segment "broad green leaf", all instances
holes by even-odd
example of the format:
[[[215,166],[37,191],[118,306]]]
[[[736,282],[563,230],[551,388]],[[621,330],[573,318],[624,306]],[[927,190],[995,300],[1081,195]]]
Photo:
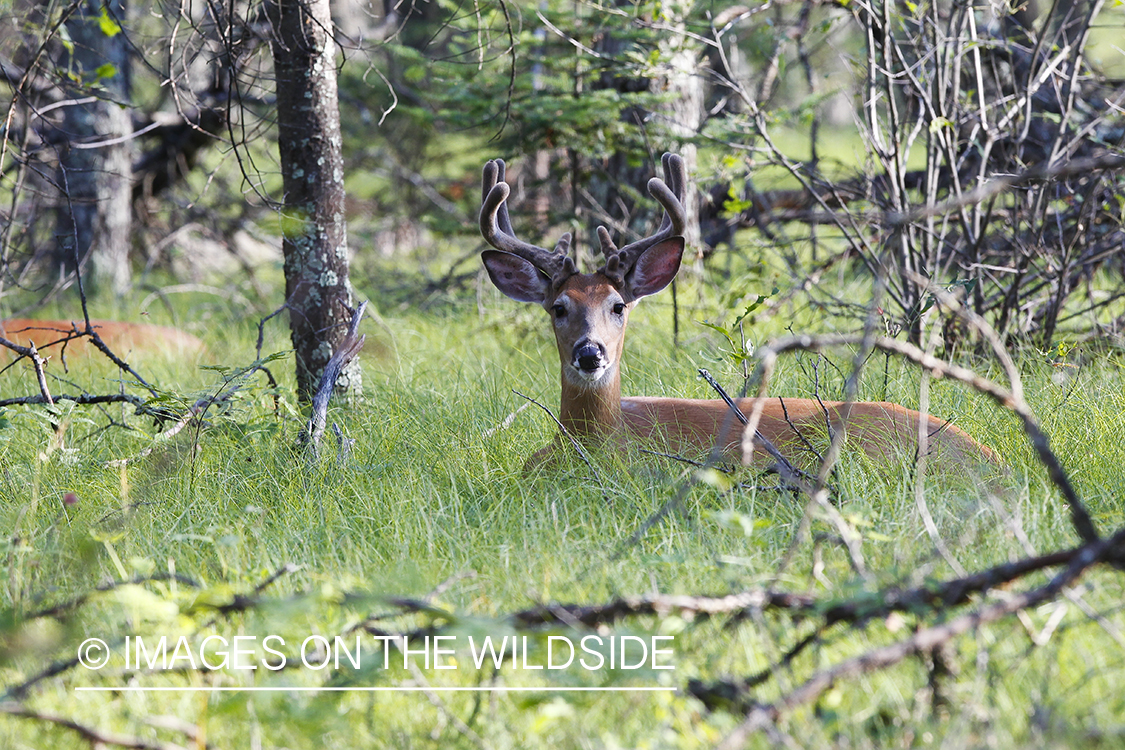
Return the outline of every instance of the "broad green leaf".
[[[109,16],[107,8],[104,5],[101,10],[101,14],[98,20],[99,26],[101,30],[107,37],[112,38],[122,31],[121,27],[114,19]]]

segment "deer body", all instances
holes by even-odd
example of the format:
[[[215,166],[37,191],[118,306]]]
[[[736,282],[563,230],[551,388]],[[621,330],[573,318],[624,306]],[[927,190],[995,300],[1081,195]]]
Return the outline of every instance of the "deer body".
[[[844,423],[845,402],[773,397],[766,400],[757,429],[759,435],[769,441],[794,466],[812,470],[815,456],[812,446],[823,449],[829,424],[834,432],[846,426],[850,444],[860,446],[872,458],[885,465],[913,459],[918,443],[919,413],[890,402],[853,402]],[[661,446],[666,450],[689,457],[700,457],[718,441],[727,460],[742,461],[742,425],[735,419],[726,403],[720,400],[641,397],[620,398],[620,416],[609,433],[624,441],[638,441],[642,444]],[[937,457],[942,464],[968,465],[997,461],[992,453],[959,428],[930,415],[927,419],[928,455]],[[761,467],[773,461],[758,439],[750,462]],[[745,416],[754,409],[755,398],[736,399],[736,404]],[[581,433],[578,424],[568,430],[590,443],[594,436]]]
[[[658,445],[673,452],[699,455],[718,443],[728,458],[763,465],[768,455],[757,439],[753,456],[742,457],[742,427],[722,400],[621,397],[620,366],[629,314],[639,300],[666,287],[678,272],[684,248],[682,196],[686,177],[680,158],[666,154],[663,161],[666,182],[651,179],[648,190],[666,209],[659,232],[618,250],[603,227],[597,230],[607,262],[593,274],[580,274],[568,254],[570,234],[562,235],[554,253],[515,238],[507,211],[503,161],[486,164],[480,227],[485,238],[496,250],[483,252],[482,259],[493,283],[511,299],[541,304],[551,314],[561,366],[561,397],[559,420],[566,432],[585,444],[622,444],[635,441]],[[916,456],[921,413],[886,401],[846,403],[767,397],[757,432],[795,466],[809,466],[820,436],[846,427],[850,442],[879,462],[889,464]],[[958,467],[997,462],[993,454],[960,429],[930,415],[925,425],[929,454],[936,457],[938,466]],[[558,440],[529,459],[528,468],[550,462],[566,441]],[[755,399],[741,399],[737,405],[746,416],[754,409]]]
[[[195,355],[204,351],[204,343],[195,336],[171,327],[122,321],[90,320],[91,326],[107,346],[119,356],[128,358],[130,354],[143,351]],[[33,343],[44,356],[64,354],[68,357],[102,356],[79,332],[84,331],[84,323],[75,321],[22,319],[0,320],[0,336],[22,346]]]

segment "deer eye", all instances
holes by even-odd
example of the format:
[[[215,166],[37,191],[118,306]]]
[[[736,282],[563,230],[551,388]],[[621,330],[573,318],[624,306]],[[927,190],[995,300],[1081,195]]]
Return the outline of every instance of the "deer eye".
[[[552,308],[552,314],[558,319],[565,317],[566,313],[566,309],[563,305],[559,304],[555,304]]]
[[[618,315],[618,316],[623,315],[626,306],[623,302],[619,302],[613,305],[612,310],[613,314]]]

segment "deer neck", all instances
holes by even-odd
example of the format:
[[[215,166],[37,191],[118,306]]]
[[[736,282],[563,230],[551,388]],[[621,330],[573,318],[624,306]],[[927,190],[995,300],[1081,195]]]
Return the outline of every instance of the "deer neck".
[[[615,368],[614,374],[595,386],[585,386],[571,382],[564,373],[562,377],[560,420],[566,431],[578,438],[599,441],[618,433],[623,425],[621,402],[620,371]]]

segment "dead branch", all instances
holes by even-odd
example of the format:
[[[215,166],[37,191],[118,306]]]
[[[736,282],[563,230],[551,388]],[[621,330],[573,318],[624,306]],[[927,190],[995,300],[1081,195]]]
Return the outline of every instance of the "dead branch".
[[[0,712],[13,716],[57,725],[75,732],[94,747],[112,746],[137,750],[187,750],[183,746],[166,742],[150,742],[139,738],[105,732],[61,716],[39,712],[17,703],[2,703],[0,707]]]
[[[987,379],[966,368],[942,360],[911,344],[878,335],[871,340],[873,347],[882,351],[902,356],[929,371],[936,379],[945,376],[966,384],[989,397],[1002,407],[1012,412],[1020,419],[1023,429],[1052,482],[1061,492],[1068,505],[1074,526],[1080,538],[1089,543],[1099,538],[1096,528],[1057,457],[1049,447],[1049,440],[1039,427],[1038,423],[1022,396]],[[816,351],[837,346],[852,346],[864,344],[865,336],[849,334],[830,334],[826,335],[800,335],[785,337],[760,348],[758,352],[763,368],[772,366],[780,354],[795,350],[809,350]]]
[[[774,466],[785,484],[791,484],[811,494],[811,484],[812,478],[792,465],[769,440],[764,437],[756,428],[754,432],[756,444],[761,445],[775,462]],[[718,394],[728,407],[730,411],[743,427],[747,427],[748,419],[739,408],[736,403],[706,369],[698,369],[699,374]]]
[[[508,618],[521,625],[530,626],[576,622],[588,627],[610,624],[623,618],[648,615],[665,616],[673,613],[695,617],[731,616],[741,620],[753,611],[775,610],[788,611],[797,618],[818,617],[825,628],[839,623],[856,622],[885,617],[893,612],[913,612],[923,608],[938,609],[966,604],[973,596],[1011,583],[1037,571],[1069,564],[1087,548],[1080,546],[1072,549],[1003,564],[980,572],[939,584],[929,584],[906,590],[884,589],[877,594],[835,603],[824,602],[811,595],[769,590],[756,590],[721,596],[678,596],[658,594],[623,598],[596,605],[560,604],[544,605],[512,614]]]
[[[301,566],[290,563],[284,563],[270,575],[257,584],[250,595],[237,594],[232,597],[230,602],[213,607],[218,613],[226,615],[251,609],[260,603],[262,592],[282,577],[301,570]]]
[[[719,746],[723,750],[732,750],[743,747],[754,733],[768,729],[783,713],[814,700],[839,681],[891,667],[914,654],[932,651],[959,635],[1022,610],[1053,599],[1095,564],[1105,562],[1120,564],[1125,553],[1125,528],[1107,539],[1099,539],[1085,544],[1072,558],[1066,568],[1044,586],[1014,596],[1006,601],[984,607],[944,624],[919,630],[911,638],[889,646],[871,651],[816,674],[799,687],[773,703],[755,705],[742,725],[727,737]]]
[[[116,581],[106,582],[98,585],[90,592],[84,594],[62,603],[30,613],[24,618],[28,621],[45,617],[59,617],[81,606],[95,593],[104,593],[128,585],[141,585],[147,583],[173,581],[194,588],[199,588],[200,584],[187,576],[173,573],[162,573],[144,577],[138,577],[124,581]]]
[[[312,411],[303,433],[303,437],[315,458],[317,454],[320,441],[326,428],[328,404],[336,386],[337,381],[345,368],[358,353],[365,341],[365,336],[359,335],[358,330],[367,302],[363,301],[352,314],[347,333],[323,369],[317,391],[312,400]]]
[[[138,413],[144,413],[166,419],[169,415],[165,411],[148,407],[146,401],[139,397],[128,394],[107,394],[103,395],[83,394],[78,395],[60,394],[52,396],[50,402],[43,394],[34,396],[16,397],[0,399],[0,407],[6,406],[32,404],[46,404],[61,401],[72,401],[81,405],[113,403],[128,403],[137,407]]]

